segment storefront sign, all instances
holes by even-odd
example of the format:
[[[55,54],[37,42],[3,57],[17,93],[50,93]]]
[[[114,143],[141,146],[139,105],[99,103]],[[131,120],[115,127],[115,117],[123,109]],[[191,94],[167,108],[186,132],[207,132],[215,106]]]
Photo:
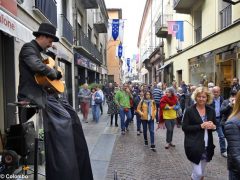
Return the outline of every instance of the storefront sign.
[[[14,15],[17,16],[17,4],[16,0],[0,0],[0,6],[3,7]]]
[[[97,70],[97,66],[93,63],[90,62],[89,64],[89,68],[92,70],[96,71]]]
[[[9,34],[15,36],[16,32],[16,25],[17,27],[15,20],[12,18],[7,14],[2,11],[0,11],[0,29]]]
[[[16,37],[26,42],[31,41],[29,40],[33,39],[32,31],[30,30],[20,23],[6,13],[0,10],[0,30],[1,30],[12,36]]]

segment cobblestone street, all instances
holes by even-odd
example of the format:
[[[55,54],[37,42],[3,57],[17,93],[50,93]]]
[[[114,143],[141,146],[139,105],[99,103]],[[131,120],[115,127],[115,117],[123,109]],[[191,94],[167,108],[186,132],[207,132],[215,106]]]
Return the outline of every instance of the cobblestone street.
[[[143,140],[143,136],[137,136],[135,124],[131,124],[128,132],[124,135],[118,135],[116,140],[111,159],[109,165],[106,180],[112,180],[115,169],[118,175],[118,179],[135,180],[150,180],[166,179],[171,180],[178,179],[185,180],[190,179],[191,169],[191,163],[187,159],[185,155],[183,144],[183,140],[184,136],[183,132],[181,128],[175,128],[173,141],[176,145],[176,148],[171,148],[167,150],[164,148],[165,142],[165,136],[166,130],[160,130],[156,131],[155,136],[155,140],[157,149],[156,153],[151,151],[148,147],[144,147]],[[215,154],[212,161],[207,165],[206,171],[206,175],[205,179],[210,180],[224,180],[228,179],[227,174],[228,176],[226,159],[221,156],[218,144],[218,139],[216,133],[214,133]]]

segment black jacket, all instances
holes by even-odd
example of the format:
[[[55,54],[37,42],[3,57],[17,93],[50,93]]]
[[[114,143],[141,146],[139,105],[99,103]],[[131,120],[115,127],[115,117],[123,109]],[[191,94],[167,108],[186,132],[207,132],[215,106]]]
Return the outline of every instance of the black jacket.
[[[19,68],[20,74],[18,92],[18,100],[20,101],[24,100],[29,101],[38,105],[43,108],[45,107],[46,99],[46,95],[47,95],[44,89],[36,83],[34,76],[37,73],[56,79],[56,72],[55,70],[50,68],[42,62],[43,59],[40,53],[44,50],[39,46],[35,40],[32,40],[31,42],[24,44],[20,52],[19,57]]]
[[[225,136],[227,140],[228,144],[227,151],[228,155],[227,159],[228,165],[228,169],[235,172],[236,173],[240,176],[240,122],[239,118],[235,117],[232,118],[226,122],[225,127]]]
[[[201,125],[203,122],[196,108],[196,105],[194,105],[189,108],[187,108],[184,114],[182,128],[185,134],[184,145],[186,155],[188,159],[192,162],[196,164],[200,164],[199,163],[203,154],[205,150],[204,133],[204,129],[201,128]],[[207,151],[208,159],[211,160],[214,154],[214,149],[215,147],[213,143],[213,139],[212,132],[214,130],[208,130],[208,142]],[[215,124],[216,124],[215,110],[208,106],[206,106],[206,109],[207,119]]]
[[[232,112],[233,107],[228,104],[230,104],[230,100],[229,99],[225,99],[227,100],[224,100],[221,106],[220,112],[221,114],[221,125],[224,125],[227,120],[229,116]]]
[[[210,105],[215,111],[215,102],[213,98],[213,101],[211,105]],[[220,108],[222,104],[224,100],[224,99],[221,95],[220,98]],[[220,111],[220,119],[222,115]]]

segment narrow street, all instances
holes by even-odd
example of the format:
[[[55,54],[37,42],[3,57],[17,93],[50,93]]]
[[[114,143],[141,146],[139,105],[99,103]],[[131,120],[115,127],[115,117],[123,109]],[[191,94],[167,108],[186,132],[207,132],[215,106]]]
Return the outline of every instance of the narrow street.
[[[164,149],[165,141],[165,136],[166,130],[160,130],[156,131],[155,136],[157,151],[156,153],[152,152],[148,147],[144,147],[142,134],[137,137],[136,127],[135,123],[130,125],[129,130],[124,136],[120,135],[119,128],[109,126],[110,117],[106,113],[107,107],[105,104],[103,116],[102,115],[98,124],[91,122],[91,114],[89,119],[89,123],[83,123],[83,127],[86,139],[88,144],[92,165],[95,180],[101,180],[105,179],[110,180],[114,179],[114,171],[116,170],[118,175],[118,179],[135,180],[148,180],[169,179],[167,180],[179,179],[183,180],[190,179],[191,167],[191,163],[187,160],[184,152],[183,143],[184,134],[181,128],[175,128],[174,135],[174,142],[177,146],[168,150]],[[216,133],[214,133],[214,144],[216,145],[215,154],[212,161],[207,165],[206,180],[226,180],[228,176],[226,159],[221,156],[219,151],[218,138]]]

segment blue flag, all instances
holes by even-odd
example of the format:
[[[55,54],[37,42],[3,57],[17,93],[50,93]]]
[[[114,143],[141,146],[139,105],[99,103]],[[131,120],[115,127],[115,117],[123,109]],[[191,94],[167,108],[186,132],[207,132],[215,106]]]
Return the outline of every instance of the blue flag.
[[[177,26],[178,28],[176,32],[176,39],[179,39],[180,41],[184,41],[184,36],[183,25],[183,21],[176,21]]]
[[[130,67],[130,58],[127,58],[127,66]]]
[[[114,40],[114,41],[118,38],[119,34],[119,19],[113,19],[112,22],[112,36]]]
[[[119,44],[118,49],[118,57],[121,58],[122,56],[123,48],[122,44]]]

